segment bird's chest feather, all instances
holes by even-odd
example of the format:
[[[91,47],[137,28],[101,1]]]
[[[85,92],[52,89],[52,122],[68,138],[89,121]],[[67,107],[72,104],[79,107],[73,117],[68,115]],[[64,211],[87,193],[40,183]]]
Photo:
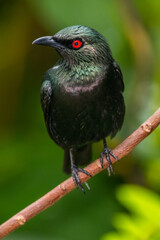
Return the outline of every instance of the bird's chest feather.
[[[89,115],[88,116],[88,120],[92,114],[93,109],[95,112],[95,105],[99,104],[101,99],[102,91],[102,85],[104,85],[103,77],[104,73],[100,74],[96,68],[93,70],[91,67],[87,70],[83,69],[76,69],[75,71],[67,72],[65,77],[61,76],[61,72],[59,73],[58,78],[58,82],[59,82],[58,86],[54,92],[53,96],[54,100],[53,107],[54,109],[62,120],[63,121],[68,119],[69,123],[71,120],[74,122],[73,127],[77,125],[79,126],[85,120],[85,116]],[[70,80],[65,80],[68,78]]]
[[[56,142],[63,147],[73,146],[81,146],[89,142],[98,141],[104,137],[110,134],[112,130],[112,117],[111,108],[114,104],[114,99],[111,98],[111,93],[107,83],[107,79],[104,77],[104,73],[94,74],[88,78],[84,78],[84,75],[77,79],[75,75],[69,76],[70,81],[66,81],[67,76],[61,75],[61,72],[57,72],[59,73],[53,75],[57,77],[52,82],[52,95],[51,104],[49,110],[49,117],[46,122],[49,133],[54,140]]]
[[[68,85],[64,85],[60,87],[55,91],[54,95],[54,99],[52,102],[51,111],[53,131],[53,135],[57,138],[57,142],[62,142],[67,145],[72,145],[72,143],[75,145],[81,144],[95,140],[99,140],[100,131],[103,131],[103,128],[101,124],[101,120],[103,117],[104,112],[103,108],[104,101],[103,97],[104,95],[102,91],[102,84],[94,82],[93,84],[82,86],[78,85],[72,86]]]
[[[93,84],[82,86],[83,85],[78,85],[72,86],[67,84],[62,86],[56,91],[55,96],[55,103],[54,107],[58,115],[61,116],[62,122],[63,120],[65,121],[72,122],[73,127],[80,124],[85,121],[87,122],[87,119],[84,119],[87,117],[89,122],[90,116],[91,114],[92,116],[92,111],[94,111],[97,98],[98,94],[100,91],[100,87],[97,83],[93,83]]]

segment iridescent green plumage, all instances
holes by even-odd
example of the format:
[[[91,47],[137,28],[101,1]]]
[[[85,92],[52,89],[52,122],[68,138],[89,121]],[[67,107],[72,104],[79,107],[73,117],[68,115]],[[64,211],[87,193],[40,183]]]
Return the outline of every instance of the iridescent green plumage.
[[[124,89],[122,75],[119,67],[112,57],[110,49],[103,36],[96,31],[90,28],[78,25],[69,27],[62,30],[51,37],[44,37],[34,41],[35,44],[46,45],[53,47],[60,53],[61,59],[50,69],[45,73],[41,90],[41,102],[44,114],[47,129],[51,138],[65,150],[65,158],[64,171],[69,172],[71,159],[71,169],[73,178],[76,185],[84,191],[78,176],[78,171],[85,171],[77,167],[78,164],[87,163],[91,156],[91,143],[103,139],[107,136],[114,136],[121,127],[123,122],[124,114],[125,110],[123,97],[122,93]],[[101,163],[103,167],[103,155],[106,155],[110,165],[109,170],[113,171],[109,156],[112,152],[108,148],[104,139],[105,148],[101,155]],[[80,41],[80,46],[78,49],[74,48],[73,41]]]

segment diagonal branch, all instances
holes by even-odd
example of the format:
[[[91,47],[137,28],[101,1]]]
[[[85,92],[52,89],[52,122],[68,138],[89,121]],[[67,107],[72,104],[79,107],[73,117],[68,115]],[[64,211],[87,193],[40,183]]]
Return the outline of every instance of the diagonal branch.
[[[70,177],[45,195],[24,209],[15,215],[7,221],[0,226],[0,239],[6,236],[18,228],[23,225],[32,218],[54,204],[60,199],[67,194],[72,191],[75,187],[72,177]],[[145,138],[160,124],[160,108],[148,119],[134,132],[126,139],[112,151],[119,159],[127,155]],[[108,167],[108,162],[104,158],[104,168],[101,168],[100,160],[98,159],[92,163],[85,168],[86,172],[87,171],[93,176],[97,174],[103,170]],[[80,178],[82,183],[88,180],[90,177],[82,173],[79,173]],[[111,157],[112,164],[117,160]]]

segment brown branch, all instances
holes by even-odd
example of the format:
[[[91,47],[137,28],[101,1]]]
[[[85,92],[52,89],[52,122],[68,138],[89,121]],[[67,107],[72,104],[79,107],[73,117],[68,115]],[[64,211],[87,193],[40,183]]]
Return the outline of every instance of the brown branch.
[[[23,225],[32,218],[54,204],[60,199],[74,189],[75,187],[72,177],[70,177],[45,195],[24,209],[15,215],[7,221],[0,226],[0,239],[6,236],[18,228]],[[124,141],[113,150],[113,153],[120,159],[125,156],[129,154],[135,147],[137,145],[153,131],[160,123],[160,107],[155,113]],[[108,162],[104,158],[104,167],[102,170],[99,158],[85,168],[92,176],[96,175],[104,169],[108,167]],[[88,180],[90,177],[82,173],[79,173],[82,183]],[[112,164],[117,161],[111,157]]]

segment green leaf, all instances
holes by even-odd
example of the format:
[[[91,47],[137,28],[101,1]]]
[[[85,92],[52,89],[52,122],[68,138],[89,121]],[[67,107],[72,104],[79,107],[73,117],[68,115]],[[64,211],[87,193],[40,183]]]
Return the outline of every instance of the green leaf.
[[[118,189],[117,194],[119,200],[125,207],[131,211],[130,215],[126,213],[117,213],[113,220],[113,224],[118,233],[110,232],[103,236],[102,240],[123,240],[127,239],[134,240],[158,240],[160,235],[160,213],[159,215],[160,207],[160,199],[158,195],[142,187],[134,185],[123,185]]]
[[[147,218],[156,223],[159,221],[160,221],[160,198],[157,194],[152,192],[153,191],[148,190],[136,185],[125,185],[121,187],[120,187],[117,192],[117,196],[120,202],[126,207],[133,212],[137,214]]]

